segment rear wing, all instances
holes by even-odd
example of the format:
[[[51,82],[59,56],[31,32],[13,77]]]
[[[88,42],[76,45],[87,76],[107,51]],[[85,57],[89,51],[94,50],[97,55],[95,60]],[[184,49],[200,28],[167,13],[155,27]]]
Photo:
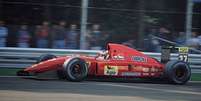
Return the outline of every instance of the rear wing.
[[[161,55],[161,63],[168,63],[166,62],[170,61],[170,54],[174,52],[178,53],[178,60],[185,61],[183,62],[188,62],[188,56],[189,48],[187,47],[181,47],[167,46],[162,46]]]

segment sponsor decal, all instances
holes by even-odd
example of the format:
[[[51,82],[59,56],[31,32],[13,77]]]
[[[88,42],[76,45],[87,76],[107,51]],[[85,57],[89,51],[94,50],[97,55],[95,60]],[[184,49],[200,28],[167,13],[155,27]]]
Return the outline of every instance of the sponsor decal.
[[[149,73],[142,73],[143,76],[149,76]]]
[[[116,66],[112,66],[106,65],[104,68],[104,75],[117,75],[118,73],[118,67]]]
[[[121,55],[117,55],[112,57],[114,58],[112,59],[119,60],[125,60],[125,57]]]
[[[132,61],[141,62],[147,62],[147,58],[139,56],[133,56],[131,57]]]
[[[151,76],[154,76],[155,74],[156,73],[151,73]]]
[[[157,72],[158,70],[156,68],[152,67],[151,70],[151,72]]]
[[[179,55],[178,54],[178,59],[185,62],[188,62],[188,56],[189,48],[187,47],[178,47]]]
[[[141,73],[137,72],[124,72],[120,75],[125,76],[141,76]]]
[[[151,69],[150,72],[159,72],[161,70],[159,68],[153,67],[151,68],[149,69]]]
[[[179,53],[188,53],[189,49],[188,47],[178,47]]]
[[[143,69],[142,67],[142,71],[145,72],[149,72],[150,71],[149,68],[144,67]]]
[[[143,66],[134,66],[135,69],[139,69],[144,68]]]

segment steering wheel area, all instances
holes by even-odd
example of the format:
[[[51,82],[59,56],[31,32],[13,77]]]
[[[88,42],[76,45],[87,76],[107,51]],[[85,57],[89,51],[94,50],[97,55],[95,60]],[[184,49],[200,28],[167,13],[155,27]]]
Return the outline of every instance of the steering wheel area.
[[[99,52],[97,56],[96,55],[96,59],[101,60],[108,60],[109,58],[109,54],[108,50],[103,51]]]

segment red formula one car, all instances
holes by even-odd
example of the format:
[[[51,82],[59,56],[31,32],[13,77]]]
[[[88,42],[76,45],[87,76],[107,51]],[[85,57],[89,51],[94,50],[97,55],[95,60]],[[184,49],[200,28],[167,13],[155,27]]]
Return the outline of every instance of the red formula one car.
[[[23,70],[18,72],[17,75],[22,76],[33,75],[37,75],[50,71],[56,71],[59,78],[63,78],[70,81],[80,81],[84,80],[87,76],[92,76],[111,77],[122,78],[120,77],[127,78],[163,78],[172,83],[177,84],[184,84],[190,79],[191,73],[188,63],[180,60],[174,61],[169,61],[169,56],[171,55],[164,55],[163,53],[170,54],[167,50],[163,51],[162,55],[162,62],[157,61],[157,60],[146,55],[136,50],[123,45],[110,43],[107,46],[107,50],[100,53],[96,56],[95,57],[89,56],[74,55],[70,56],[57,57],[53,55],[48,54],[44,55],[41,56],[37,64],[35,64]],[[180,55],[180,59],[182,56],[186,58],[186,55]],[[187,59],[183,58],[181,58],[185,60]],[[185,49],[182,50],[185,51]]]

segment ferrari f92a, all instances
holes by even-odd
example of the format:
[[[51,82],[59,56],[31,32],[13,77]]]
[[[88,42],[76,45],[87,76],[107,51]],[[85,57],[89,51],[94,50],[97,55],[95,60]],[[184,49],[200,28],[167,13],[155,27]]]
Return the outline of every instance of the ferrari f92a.
[[[166,47],[166,50],[162,50],[161,59],[163,60],[160,62],[153,58],[146,55],[141,52],[126,46],[118,44],[109,43],[107,46],[107,50],[100,53],[96,56],[95,57],[89,56],[74,55],[70,56],[57,57],[53,55],[47,54],[43,55],[39,58],[38,63],[26,68],[23,70],[18,72],[17,75],[21,76],[36,75],[50,71],[56,71],[58,77],[61,78],[71,81],[80,81],[84,80],[87,76],[93,76],[121,78],[121,77],[126,78],[161,78],[171,83],[178,84],[184,84],[190,79],[191,73],[190,68],[187,62],[181,60],[171,61],[169,60],[170,52]],[[185,55],[180,54],[180,57],[184,57],[188,55],[183,54]],[[186,52],[185,48],[183,51]],[[163,54],[165,53],[166,55]]]

